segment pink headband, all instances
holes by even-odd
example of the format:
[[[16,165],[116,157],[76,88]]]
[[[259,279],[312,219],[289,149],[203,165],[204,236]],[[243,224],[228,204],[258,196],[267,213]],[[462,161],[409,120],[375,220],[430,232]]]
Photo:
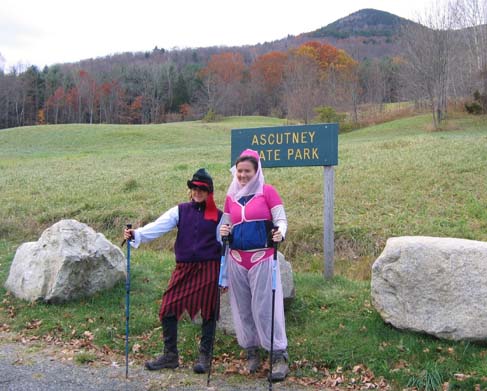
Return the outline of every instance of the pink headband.
[[[245,156],[249,156],[254,157],[258,162],[260,159],[260,157],[257,151],[250,149],[245,149],[240,155],[240,157]]]

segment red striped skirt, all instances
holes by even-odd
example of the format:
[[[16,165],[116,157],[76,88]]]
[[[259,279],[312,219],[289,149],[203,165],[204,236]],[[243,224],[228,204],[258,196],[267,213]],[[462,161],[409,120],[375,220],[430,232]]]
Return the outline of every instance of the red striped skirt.
[[[203,261],[205,262],[183,263],[176,263],[176,267],[172,274],[167,288],[163,295],[159,316],[161,321],[164,316],[169,315],[173,315],[180,319],[185,309],[193,320],[200,310],[202,318],[208,320],[215,314],[216,299],[218,290],[218,283],[220,262],[216,261]]]

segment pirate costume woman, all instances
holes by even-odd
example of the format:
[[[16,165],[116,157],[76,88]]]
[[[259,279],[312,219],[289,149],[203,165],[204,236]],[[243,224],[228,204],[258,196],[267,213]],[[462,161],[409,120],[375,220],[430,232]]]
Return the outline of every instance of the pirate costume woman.
[[[174,247],[176,266],[172,274],[167,288],[163,295],[159,315],[163,330],[164,350],[163,355],[145,363],[145,367],[149,370],[158,370],[164,368],[176,368],[179,364],[179,358],[177,346],[177,334],[178,320],[186,310],[192,319],[200,312],[203,320],[201,330],[200,353],[198,361],[193,368],[196,373],[206,373],[209,367],[211,344],[213,339],[216,321],[215,316],[216,297],[218,289],[219,261],[221,246],[217,239],[218,225],[223,213],[216,207],[213,197],[213,182],[211,177],[205,169],[201,168],[193,175],[192,179],[187,181],[188,189],[200,189],[209,193],[205,202],[195,202],[194,198],[190,202],[182,203],[170,209],[153,222],[148,224],[143,227],[132,231],[133,240],[132,245],[135,249],[142,243],[147,242],[159,237],[177,227],[178,229]]]

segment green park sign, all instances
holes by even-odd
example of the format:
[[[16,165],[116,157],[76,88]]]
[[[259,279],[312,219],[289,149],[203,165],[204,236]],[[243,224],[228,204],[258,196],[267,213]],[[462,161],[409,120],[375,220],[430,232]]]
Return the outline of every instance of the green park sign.
[[[338,164],[338,123],[322,124],[236,129],[232,129],[231,138],[231,164],[233,165],[244,149],[253,149],[259,153],[261,164],[265,167],[324,166],[324,174],[323,244],[324,254],[324,277],[329,279],[333,276],[334,260],[334,166]]]
[[[338,164],[338,123],[321,124],[286,126],[239,129],[232,129],[231,138],[231,162],[234,163],[242,151],[248,148],[255,150],[259,153],[262,166],[267,167],[321,166],[333,166]]]

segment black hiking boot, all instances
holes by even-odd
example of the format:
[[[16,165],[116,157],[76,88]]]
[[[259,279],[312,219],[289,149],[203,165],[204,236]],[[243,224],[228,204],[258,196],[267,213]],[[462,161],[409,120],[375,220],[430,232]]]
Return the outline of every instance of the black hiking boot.
[[[247,357],[247,361],[246,368],[251,374],[256,373],[260,366],[260,360],[259,353],[257,348],[248,348],[250,349],[246,349]]]
[[[210,362],[210,358],[208,354],[204,353],[200,353],[198,361],[194,364],[193,370],[195,373],[202,374],[207,373],[209,369]]]
[[[159,370],[165,368],[169,368],[173,369],[179,367],[179,361],[178,354],[169,352],[160,356],[153,360],[145,362],[145,368],[149,370]]]
[[[177,318],[173,315],[167,315],[162,318],[162,322],[164,346],[164,354],[153,360],[145,362],[145,367],[149,370],[159,370],[165,368],[169,368],[173,369],[179,367],[179,361],[177,345],[177,329],[178,323]]]
[[[214,334],[216,325],[216,321],[213,316],[209,319],[202,319],[201,333],[202,331],[199,352],[200,352],[198,360],[193,367],[193,371],[199,374],[208,373],[210,365],[210,353],[213,348]]]
[[[272,382],[283,381],[286,377],[290,371],[288,364],[288,355],[286,351],[282,350],[273,352],[272,368],[272,372],[270,375]]]

